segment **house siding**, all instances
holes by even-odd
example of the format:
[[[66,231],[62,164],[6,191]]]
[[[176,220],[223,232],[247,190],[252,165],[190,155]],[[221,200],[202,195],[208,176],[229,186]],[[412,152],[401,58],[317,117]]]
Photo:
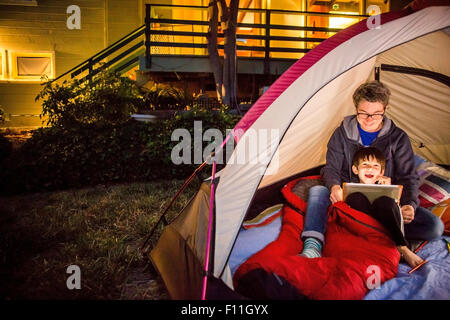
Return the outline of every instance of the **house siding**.
[[[122,37],[140,25],[142,20],[140,6],[143,0],[38,0],[38,6],[34,7],[7,5],[0,5],[0,48],[7,51],[7,57],[10,51],[54,52],[55,77],[62,74]],[[0,105],[4,110],[9,120],[1,126],[33,126],[40,125],[41,121],[38,116],[42,112],[41,101],[35,102],[35,98],[42,87],[39,82],[5,80],[0,80]],[[79,5],[81,13],[81,29],[69,30],[66,25],[68,16],[66,12],[69,5]],[[7,71],[10,72],[8,63]]]

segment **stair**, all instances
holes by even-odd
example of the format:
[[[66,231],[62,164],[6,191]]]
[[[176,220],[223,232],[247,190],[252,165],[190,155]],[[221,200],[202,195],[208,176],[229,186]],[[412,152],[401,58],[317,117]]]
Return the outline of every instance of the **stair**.
[[[144,41],[142,37],[145,32],[145,25],[142,25],[125,36],[101,51],[87,59],[73,68],[67,71],[56,78],[51,82],[69,79],[78,79],[82,82],[88,80],[103,70],[108,69],[122,73],[125,73],[139,64],[139,57],[145,53],[145,48]]]

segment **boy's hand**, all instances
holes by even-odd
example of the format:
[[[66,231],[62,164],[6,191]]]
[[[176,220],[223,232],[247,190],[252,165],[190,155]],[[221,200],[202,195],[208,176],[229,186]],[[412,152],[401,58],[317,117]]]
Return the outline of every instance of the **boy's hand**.
[[[333,204],[336,202],[344,200],[343,199],[343,192],[342,188],[338,185],[333,185],[330,191],[330,200],[332,203]]]
[[[401,207],[401,211],[403,218],[403,220],[405,224],[411,223],[414,218],[414,208],[410,205],[404,205]]]
[[[391,178],[386,176],[380,176],[377,181],[379,183],[377,184],[384,185],[391,185]]]

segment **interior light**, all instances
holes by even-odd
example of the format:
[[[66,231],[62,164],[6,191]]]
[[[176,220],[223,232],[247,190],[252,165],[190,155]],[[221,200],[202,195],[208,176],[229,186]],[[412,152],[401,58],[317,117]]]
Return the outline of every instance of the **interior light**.
[[[359,18],[343,17],[330,17],[329,20],[329,28],[346,28],[355,23],[359,22]],[[356,12],[351,12],[331,11],[328,13],[335,13],[353,15],[358,15],[358,13]]]

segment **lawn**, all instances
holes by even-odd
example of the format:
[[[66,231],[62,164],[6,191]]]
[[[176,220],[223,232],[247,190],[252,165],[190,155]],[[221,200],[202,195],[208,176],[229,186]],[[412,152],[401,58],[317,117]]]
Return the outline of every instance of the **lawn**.
[[[142,256],[139,250],[143,242],[162,211],[182,184],[182,179],[147,183],[136,183],[93,187],[89,188],[4,197],[0,197],[0,299],[168,299],[161,281],[147,259]],[[177,200],[168,214],[169,220],[186,205],[199,186],[199,181],[195,179]],[[66,283],[70,274],[66,273],[68,265],[78,265],[81,271],[81,289],[68,290]],[[159,230],[152,241],[157,240]]]

